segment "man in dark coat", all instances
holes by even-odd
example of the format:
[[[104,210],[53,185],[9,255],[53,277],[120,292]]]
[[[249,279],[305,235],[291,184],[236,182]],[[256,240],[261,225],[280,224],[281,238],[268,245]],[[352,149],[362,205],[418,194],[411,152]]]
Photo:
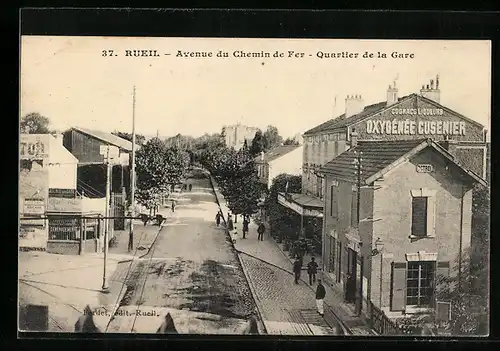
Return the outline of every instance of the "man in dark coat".
[[[318,265],[314,257],[311,257],[311,261],[307,264],[307,270],[309,277],[309,281],[310,285],[313,285],[313,281],[315,284],[316,280],[316,277]]]
[[[299,259],[296,259],[293,265],[293,269],[295,278],[295,284],[298,284],[299,282],[300,277],[302,268],[302,265]]]
[[[259,225],[257,230],[258,234],[258,240],[263,241],[263,235],[265,231],[265,225],[261,222]]]
[[[321,279],[318,279],[318,285],[316,291],[316,300],[317,312],[321,315],[319,316],[324,316],[324,299],[326,295],[326,291],[323,285],[322,284]]]
[[[216,215],[215,220],[216,218],[216,223],[217,227],[219,227],[221,220],[221,215],[219,211]]]
[[[243,225],[243,231],[242,229],[243,235],[243,239],[247,238],[246,237],[247,232],[248,234],[249,228],[249,220],[247,216],[244,216]]]
[[[228,220],[227,227],[228,231],[232,232],[234,228],[233,221],[230,215],[228,218]]]
[[[171,207],[172,212],[175,212],[175,201],[172,200]]]

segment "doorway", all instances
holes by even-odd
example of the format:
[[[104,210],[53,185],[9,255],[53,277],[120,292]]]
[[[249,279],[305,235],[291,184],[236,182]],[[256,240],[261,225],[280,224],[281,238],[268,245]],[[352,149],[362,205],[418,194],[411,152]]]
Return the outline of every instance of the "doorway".
[[[347,253],[347,273],[346,280],[345,299],[347,303],[355,303],[356,297],[356,287],[357,265],[357,255],[356,251],[352,250],[353,249],[348,248]]]

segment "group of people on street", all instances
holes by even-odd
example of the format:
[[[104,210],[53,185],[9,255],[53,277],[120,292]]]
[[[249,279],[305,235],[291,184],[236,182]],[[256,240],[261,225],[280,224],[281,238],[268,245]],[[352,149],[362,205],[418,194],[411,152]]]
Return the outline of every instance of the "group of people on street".
[[[232,219],[232,215],[229,211],[227,217],[228,218],[227,223],[227,229],[231,235],[234,244],[238,236],[237,230]],[[242,235],[243,235],[242,239],[246,239],[248,232],[249,232],[250,216],[244,214],[243,218]],[[260,241],[263,241],[263,236],[266,229],[264,224],[261,220],[257,229],[258,237],[256,238]],[[220,211],[215,215],[216,226],[219,227],[223,218],[222,212]]]
[[[324,316],[324,299],[326,295],[326,291],[320,279],[317,280],[318,284],[316,290],[316,301],[317,311],[320,316]],[[318,267],[318,265],[313,256],[310,261],[307,265],[307,271],[309,279],[309,284],[312,285],[316,282],[316,278]],[[302,261],[301,257],[297,257],[293,265],[294,276],[294,280],[295,284],[299,284],[302,268]]]

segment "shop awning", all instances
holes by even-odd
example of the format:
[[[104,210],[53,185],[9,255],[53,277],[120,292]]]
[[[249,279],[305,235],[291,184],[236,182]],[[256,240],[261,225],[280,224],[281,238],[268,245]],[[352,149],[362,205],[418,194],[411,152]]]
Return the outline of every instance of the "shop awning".
[[[319,199],[319,198],[304,194],[290,193],[278,193],[278,202],[282,205],[292,210],[301,215],[314,217],[321,218],[323,217],[323,200]]]

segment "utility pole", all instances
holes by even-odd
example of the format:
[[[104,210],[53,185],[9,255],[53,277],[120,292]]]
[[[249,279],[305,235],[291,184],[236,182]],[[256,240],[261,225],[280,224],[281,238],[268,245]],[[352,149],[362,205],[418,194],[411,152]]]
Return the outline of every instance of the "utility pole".
[[[354,151],[355,155],[355,159],[354,163],[356,167],[356,181],[357,195],[356,202],[357,200],[356,213],[356,222],[359,226],[360,218],[360,194],[361,186],[362,164],[362,157],[363,153],[361,152]]]
[[[354,163],[356,167],[355,174],[356,172],[356,187],[357,193],[356,200],[357,204],[356,211],[356,224],[359,231],[360,215],[360,198],[361,186],[362,164],[362,157],[363,153],[361,152],[354,151],[355,157]],[[363,288],[363,262],[361,257],[360,271],[359,273],[360,279],[359,288],[355,288],[355,306],[357,316],[361,315],[362,303],[361,292]],[[357,281],[357,277],[354,277],[355,281]],[[357,262],[354,263],[357,265]]]
[[[135,121],[135,99],[136,101],[135,92],[135,84],[133,90],[133,102],[132,125],[132,156],[130,177],[131,177],[130,183],[131,187],[130,206],[130,213],[131,217],[135,217],[135,158],[136,144]],[[130,221],[130,226],[129,239],[128,250],[129,252],[133,250],[134,226],[132,218]]]
[[[107,259],[109,239],[109,221],[111,190],[111,174],[110,149],[108,144],[106,152],[106,196],[105,217],[104,248],[104,262],[103,277],[102,292],[108,293],[109,291],[107,280]]]

